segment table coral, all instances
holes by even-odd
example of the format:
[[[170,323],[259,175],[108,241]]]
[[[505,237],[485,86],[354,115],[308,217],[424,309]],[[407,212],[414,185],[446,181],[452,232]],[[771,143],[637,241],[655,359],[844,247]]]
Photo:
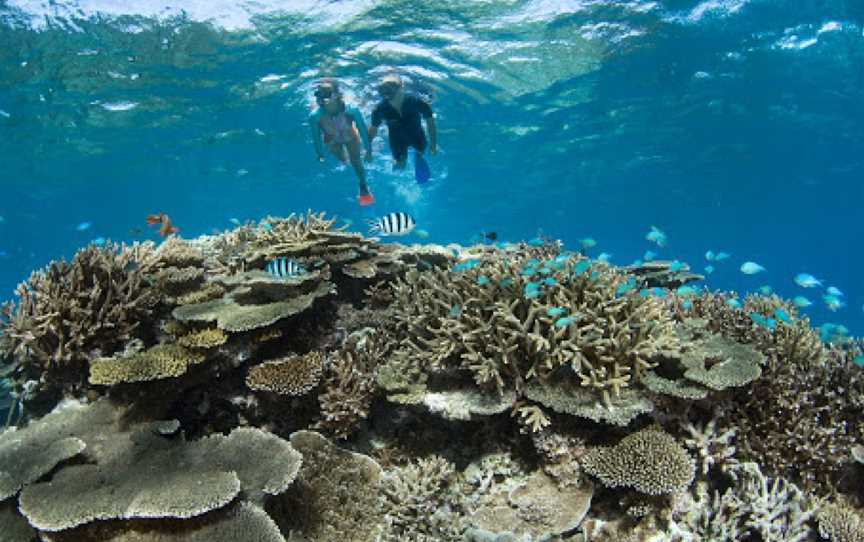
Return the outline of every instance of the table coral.
[[[331,292],[329,283],[322,282],[317,288],[308,293],[298,295],[285,300],[254,303],[240,303],[229,294],[218,299],[195,304],[177,307],[172,314],[175,319],[182,321],[193,321],[216,322],[217,326],[222,330],[235,333],[249,331],[269,326],[277,321],[300,313],[312,306],[316,299],[327,295]]]
[[[209,349],[214,348],[223,344],[228,340],[228,335],[220,329],[216,328],[207,328],[191,332],[178,337],[177,341],[179,345],[187,348],[198,349]]]
[[[261,363],[250,368],[246,377],[246,384],[251,390],[272,392],[283,395],[292,396],[299,396],[307,393],[317,385],[321,377],[324,363],[324,357],[321,352],[313,351],[301,356],[291,355],[282,358]]]
[[[89,380],[90,384],[108,386],[124,383],[148,381],[181,376],[187,372],[189,366],[203,362],[206,358],[203,354],[176,344],[167,343],[158,345],[141,352],[109,358],[101,358],[93,361],[90,365],[90,373]]]
[[[181,436],[168,439],[160,435],[145,422],[121,431],[116,421],[122,412],[111,411],[104,400],[92,406],[73,412],[77,419],[96,422],[99,429],[63,430],[75,434],[87,443],[87,452],[92,463],[62,467],[50,481],[27,485],[19,497],[20,510],[37,530],[62,531],[99,519],[160,518],[189,518],[224,506],[243,491],[243,497],[259,503],[264,496],[281,493],[293,482],[301,462],[300,456],[286,441],[255,428],[236,429],[227,437],[220,434],[212,435],[195,442],[188,442]]]
[[[45,542],[236,542],[240,541],[261,542],[287,542],[278,527],[265,510],[254,504],[243,501],[236,501],[221,509],[197,517],[181,520],[162,519],[156,520],[100,522],[57,533],[41,533]]]

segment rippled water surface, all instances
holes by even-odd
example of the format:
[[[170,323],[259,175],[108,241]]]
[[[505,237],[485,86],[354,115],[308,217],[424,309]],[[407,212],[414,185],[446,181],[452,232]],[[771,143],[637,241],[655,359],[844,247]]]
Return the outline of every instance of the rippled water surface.
[[[411,212],[433,242],[467,242],[481,231],[496,231],[505,241],[550,235],[575,248],[581,238],[592,236],[615,263],[630,263],[651,248],[660,258],[679,259],[701,271],[707,249],[732,253],[706,281],[711,288],[751,291],[768,284],[783,296],[809,295],[814,323],[837,322],[864,334],[864,218],[864,6],[859,2],[751,0],[580,1],[576,0],[408,2],[404,1],[180,2],[184,9],[150,0],[0,1],[0,298],[11,297],[13,287],[31,271],[97,237],[125,240],[148,237],[145,214],[166,211],[187,237],[231,226],[231,221],[314,208],[355,221],[396,209]],[[393,174],[382,137],[378,139],[369,180],[378,202],[372,211],[356,206],[353,173],[315,160],[306,125],[313,84],[321,76],[337,76],[367,116],[374,103],[376,78],[395,69],[406,77],[412,89],[431,98],[439,121],[441,154],[431,159],[434,179],[420,188],[408,174]],[[844,291],[847,305],[834,313],[823,307],[819,291],[802,291],[791,278],[805,271]],[[660,249],[644,239],[652,224],[666,232],[669,245]],[[747,259],[765,266],[765,273],[745,276],[737,269]]]

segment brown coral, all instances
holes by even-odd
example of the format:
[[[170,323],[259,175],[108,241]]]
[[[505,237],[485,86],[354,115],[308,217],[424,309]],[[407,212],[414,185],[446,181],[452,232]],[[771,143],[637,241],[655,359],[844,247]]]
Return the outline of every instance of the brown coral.
[[[91,384],[108,386],[124,383],[148,381],[180,376],[186,373],[189,366],[203,362],[206,356],[175,344],[160,344],[145,351],[111,358],[100,358],[91,363],[89,380]]]
[[[383,513],[380,492],[382,469],[375,461],[366,456],[341,449],[316,432],[303,430],[292,433],[290,437],[291,445],[304,457],[297,481],[281,499],[285,506],[285,514],[296,528],[309,540],[338,540],[346,542],[370,542],[377,539],[382,529]]]
[[[172,313],[173,317],[181,321],[193,321],[216,322],[218,328],[230,332],[244,332],[266,327],[281,319],[301,313],[313,305],[316,299],[329,295],[331,291],[331,283],[323,281],[307,293],[296,293],[288,298],[274,301],[258,298],[251,294],[251,289],[239,288],[219,299],[177,307]]]
[[[179,345],[188,348],[209,349],[214,348],[223,344],[227,341],[228,335],[220,329],[216,328],[208,328],[192,332],[179,337],[177,341]]]
[[[384,503],[387,519],[387,527],[382,539],[386,542],[393,542],[407,540],[433,540],[447,542],[460,541],[467,526],[467,501],[459,488],[459,476],[453,465],[439,455],[421,459],[413,464],[395,469],[383,482]]]
[[[590,263],[577,256],[558,256],[542,262],[505,251],[487,252],[484,259],[467,260],[465,270],[410,272],[395,287],[394,311],[405,346],[421,365],[432,369],[455,366],[469,372],[479,386],[501,392],[506,388],[522,389],[526,381],[533,379],[545,380],[561,368],[575,373],[581,384],[608,404],[653,365],[651,359],[657,352],[677,350],[671,317],[659,299],[637,295],[622,287],[628,280],[622,273],[602,263]]]
[[[52,262],[46,269],[32,273],[28,280],[17,287],[18,305],[13,309],[7,305],[2,334],[6,337],[5,354],[48,370],[49,375],[65,369],[85,368],[88,360],[99,355],[110,355],[139,334],[139,326],[149,315],[158,298],[156,293],[145,279],[141,266],[152,249],[149,245],[117,245],[110,243],[102,247],[90,245],[78,251],[69,263],[64,260]]]
[[[832,542],[864,542],[864,522],[860,513],[844,503],[832,503],[823,507],[818,513],[817,517],[818,521],[819,533],[822,537]]]
[[[246,379],[247,386],[252,390],[272,392],[290,396],[298,396],[307,393],[318,384],[323,370],[324,358],[323,354],[317,351],[313,351],[301,356],[292,356],[259,364],[249,369]]]
[[[322,418],[318,423],[318,427],[339,438],[347,438],[356,430],[360,422],[368,416],[370,407],[375,391],[376,368],[386,351],[384,342],[372,336],[364,336],[359,340],[350,342],[337,354],[324,383],[325,391],[319,397]]]
[[[67,466],[60,469],[49,481],[26,486],[19,497],[19,508],[32,525],[43,531],[65,530],[99,519],[158,518],[188,518],[222,507],[236,497],[242,489],[244,497],[262,503],[263,496],[281,494],[294,481],[301,462],[300,455],[286,441],[258,429],[248,428],[235,429],[228,437],[218,434],[193,442],[186,442],[182,435],[167,439],[159,435],[150,424],[140,424],[123,431],[116,422],[124,413],[115,411],[104,401],[73,413],[82,421],[91,420],[96,429],[83,425],[81,430],[63,427],[63,433],[71,432],[86,442],[92,463]]]
[[[582,459],[581,464],[584,470],[597,478],[606,486],[611,488],[629,487],[647,495],[658,495],[672,493],[684,490],[692,483],[695,472],[694,461],[674,438],[661,430],[649,428],[631,434],[624,438],[615,446],[590,449]]]

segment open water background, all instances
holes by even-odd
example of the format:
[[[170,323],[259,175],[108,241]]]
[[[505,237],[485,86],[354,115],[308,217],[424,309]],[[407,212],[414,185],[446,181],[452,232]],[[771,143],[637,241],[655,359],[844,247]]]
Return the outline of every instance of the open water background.
[[[496,231],[502,240],[529,239],[539,234],[562,239],[569,249],[588,236],[599,242],[590,254],[611,253],[613,263],[628,264],[651,248],[660,258],[681,259],[700,272],[706,249],[732,254],[705,282],[710,288],[747,292],[768,284],[783,296],[807,295],[815,304],[805,311],[817,325],[830,320],[864,335],[864,217],[864,3],[855,1],[773,0],[535,0],[407,2],[402,0],[213,2],[78,0],[0,2],[0,299],[11,299],[15,285],[52,259],[68,257],[91,239],[157,239],[144,223],[145,214],[165,211],[187,237],[232,227],[230,219],[246,220],[314,209],[350,219],[358,229],[366,218],[394,210],[412,213],[433,242],[467,242],[482,231]],[[367,115],[375,101],[374,81],[393,69],[404,75],[412,88],[431,97],[439,121],[441,153],[430,160],[435,178],[424,187],[390,170],[384,138],[378,138],[369,180],[377,201],[372,211],[356,206],[353,172],[316,162],[305,124],[316,79],[335,75]],[[821,291],[800,289],[791,278],[805,271],[845,291],[847,307],[830,313],[821,302]],[[652,224],[666,232],[669,245],[660,249],[644,239]],[[767,272],[749,277],[737,269],[747,259],[765,266]]]

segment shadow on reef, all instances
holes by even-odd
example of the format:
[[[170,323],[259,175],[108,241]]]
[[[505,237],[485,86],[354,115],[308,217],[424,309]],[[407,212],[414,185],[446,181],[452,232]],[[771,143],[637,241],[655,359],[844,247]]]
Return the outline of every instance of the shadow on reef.
[[[864,417],[864,380],[853,360],[862,350],[860,339],[827,345],[790,302],[775,296],[751,296],[733,303],[734,294],[696,289],[688,283],[704,278],[667,261],[621,268],[562,249],[556,241],[460,246],[386,244],[334,226],[335,220],[312,213],[263,220],[199,239],[83,247],[70,262],[60,261],[32,273],[1,312],[0,354],[8,428],[0,436],[0,530],[8,540],[104,541],[440,541],[739,541],[864,540],[861,520]],[[267,272],[270,262],[280,263],[281,273]]]

